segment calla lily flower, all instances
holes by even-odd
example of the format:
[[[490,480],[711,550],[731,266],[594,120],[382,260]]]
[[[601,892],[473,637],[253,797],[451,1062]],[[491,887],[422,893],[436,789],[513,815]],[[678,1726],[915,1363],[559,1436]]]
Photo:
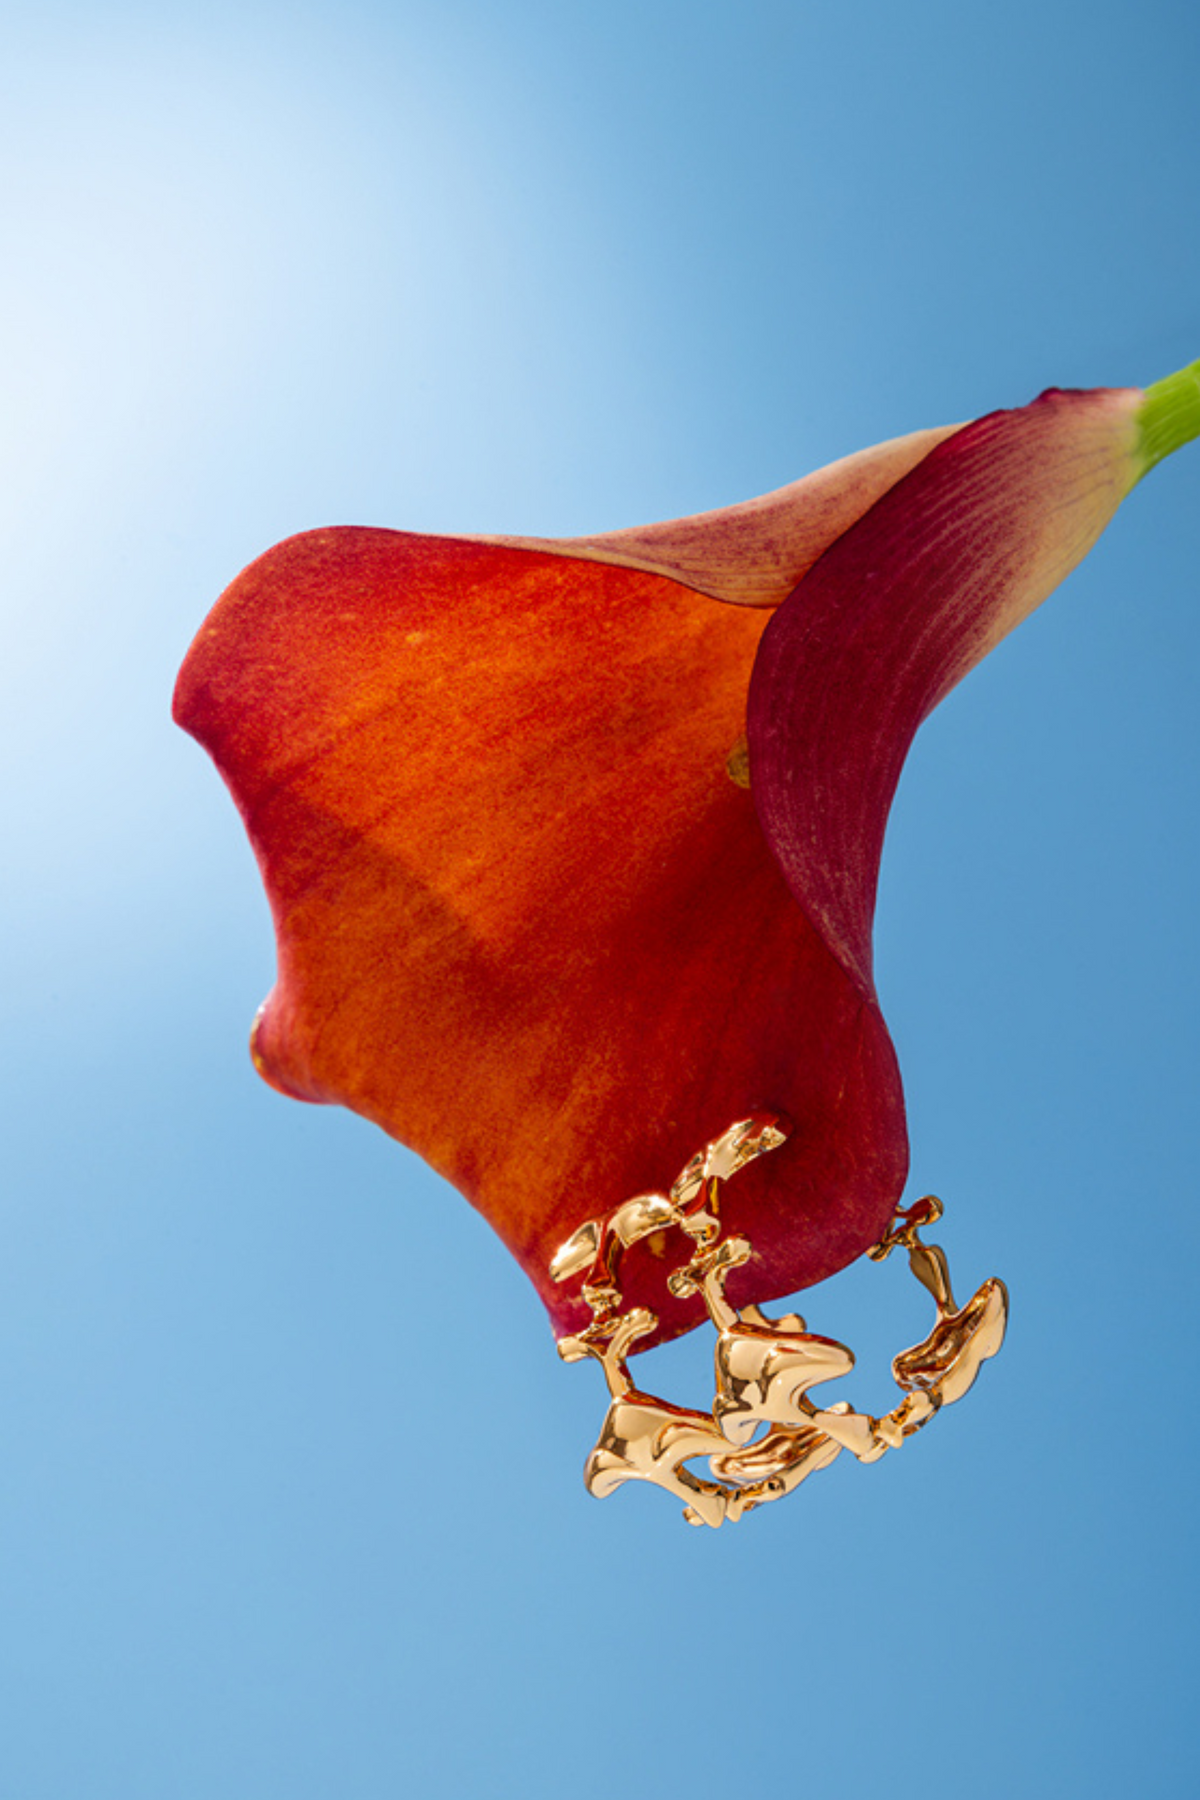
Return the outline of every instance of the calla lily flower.
[[[585,1220],[669,1182],[691,1155],[741,1115],[773,1109],[794,1125],[787,1147],[745,1169],[727,1197],[727,1224],[754,1244],[754,1261],[730,1279],[731,1295],[766,1301],[831,1275],[880,1239],[902,1194],[908,1159],[901,1077],[872,979],[871,925],[885,819],[915,729],[950,688],[1063,580],[1153,462],[1200,431],[1200,363],[1148,390],[1049,391],[1027,407],[881,444],[748,505],[639,529],[573,540],[434,537],[357,527],[314,531],[279,544],[237,577],[202,628],[180,674],[175,716],[211,752],[241,811],[271,900],[279,977],[255,1024],[251,1049],[260,1074],[287,1095],[350,1106],[420,1153],[485,1215],[535,1283],[559,1332],[577,1329],[587,1314],[548,1275],[553,1252]],[[662,1339],[701,1321],[700,1301],[665,1298],[653,1237],[632,1251],[622,1274],[628,1298],[658,1311]]]

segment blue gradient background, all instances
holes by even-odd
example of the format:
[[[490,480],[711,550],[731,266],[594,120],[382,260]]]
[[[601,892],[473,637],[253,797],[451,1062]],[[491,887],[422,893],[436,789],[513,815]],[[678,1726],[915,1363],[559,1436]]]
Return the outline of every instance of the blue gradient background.
[[[596,1371],[560,1367],[534,1295],[484,1225],[410,1155],[349,1115],[285,1103],[253,1077],[244,1034],[274,969],[268,917],[235,813],[201,752],[167,723],[173,672],[212,600],[243,564],[283,534],[331,522],[558,535],[736,502],[887,435],[1024,401],[1044,385],[1147,383],[1200,353],[1200,13],[1185,3],[611,3],[36,6],[7,6],[0,63],[2,682],[5,1003],[0,1216],[0,1795],[19,1800],[303,1800],[691,1793],[909,1798],[952,1780],[980,1799],[1190,1793],[1195,1679],[1197,865],[1200,455],[1193,446],[1154,473],[1057,598],[955,693],[918,739],[893,813],[878,925],[880,982],[909,1087],[916,1192],[941,1191],[959,1287],[1001,1272],[1014,1295],[1010,1342],[969,1401],[873,1470],[842,1461],[791,1502],[717,1534],[688,1531],[663,1496],[631,1489],[598,1506],[578,1479],[602,1406]],[[807,1298],[808,1317],[860,1351],[859,1403],[886,1404],[890,1352],[925,1328],[922,1298],[893,1264],[853,1270]],[[707,1349],[698,1338],[660,1353],[646,1377],[703,1398]]]

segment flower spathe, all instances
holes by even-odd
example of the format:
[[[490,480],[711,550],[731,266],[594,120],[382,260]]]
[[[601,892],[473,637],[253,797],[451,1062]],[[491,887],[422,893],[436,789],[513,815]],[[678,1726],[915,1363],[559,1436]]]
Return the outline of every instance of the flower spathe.
[[[181,671],[175,715],[211,752],[241,809],[271,899],[279,975],[253,1031],[256,1066],[284,1093],[351,1106],[421,1153],[485,1214],[538,1287],[559,1330],[580,1324],[575,1304],[548,1280],[550,1256],[582,1221],[669,1181],[697,1147],[747,1111],[781,1110],[795,1125],[787,1148],[748,1167],[728,1194],[729,1225],[752,1239],[756,1259],[729,1284],[762,1301],[830,1275],[880,1237],[905,1184],[907,1148],[900,1074],[874,989],[869,947],[886,811],[912,734],[936,701],[1075,566],[1166,441],[1200,431],[1200,388],[1049,393],[1026,408],[880,445],[758,502],[689,520],[583,540],[466,539],[342,527],[292,538],[249,566],[217,604]],[[655,1305],[665,1337],[699,1322],[698,1302],[664,1301],[653,1238],[631,1251],[624,1270],[629,1298]],[[736,749],[748,732],[749,788]]]

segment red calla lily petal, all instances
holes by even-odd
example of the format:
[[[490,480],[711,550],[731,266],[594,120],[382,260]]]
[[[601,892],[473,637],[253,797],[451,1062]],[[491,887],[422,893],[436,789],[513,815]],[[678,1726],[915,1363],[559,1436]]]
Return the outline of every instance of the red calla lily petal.
[[[250,566],[217,605],[181,672],[176,716],[211,752],[237,799],[261,865],[279,937],[279,978],[254,1033],[257,1066],[277,1087],[302,1098],[345,1102],[418,1150],[484,1212],[539,1288],[559,1329],[578,1327],[581,1309],[547,1275],[552,1252],[582,1222],[637,1192],[667,1185],[697,1147],[756,1106],[785,1110],[799,1122],[794,1142],[744,1171],[730,1190],[730,1222],[751,1232],[759,1258],[748,1285],[760,1298],[830,1274],[878,1236],[905,1176],[906,1146],[899,1079],[886,1031],[792,899],[757,824],[750,794],[728,777],[725,760],[743,729],[748,676],[766,616],[699,597],[660,576],[561,556],[382,531],[342,529],[292,539]],[[627,1257],[626,1288],[661,1314],[664,1336],[698,1322],[699,1304],[668,1299],[650,1240]]]
[[[482,1210],[537,1285],[559,1330],[577,1329],[587,1314],[548,1279],[551,1255],[578,1225],[636,1193],[666,1187],[694,1150],[751,1110],[784,1111],[796,1126],[788,1145],[741,1172],[725,1199],[727,1224],[752,1239],[755,1261],[731,1279],[731,1296],[767,1300],[832,1274],[879,1238],[903,1189],[908,1157],[899,1073],[871,983],[870,932],[882,831],[904,754],[921,717],[1083,555],[1138,474],[1136,391],[1046,396],[1022,411],[888,445],[743,509],[571,543],[431,538],[358,528],[314,532],[281,545],[244,571],[215,608],[181,671],[175,713],[212,753],[242,810],[274,909],[280,970],[253,1037],[259,1070],[286,1093],[352,1106],[419,1151]],[[662,1338],[699,1322],[699,1302],[668,1299],[655,1238],[632,1247],[622,1270],[627,1297],[660,1313]],[[742,731],[756,656],[749,724],[752,796],[726,770]],[[775,617],[748,609],[784,598]]]

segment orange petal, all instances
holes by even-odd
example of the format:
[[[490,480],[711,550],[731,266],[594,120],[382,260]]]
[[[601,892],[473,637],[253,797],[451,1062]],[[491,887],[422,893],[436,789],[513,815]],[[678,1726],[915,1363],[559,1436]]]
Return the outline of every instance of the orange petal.
[[[725,1216],[755,1244],[756,1263],[742,1275],[746,1298],[767,1299],[832,1273],[877,1239],[904,1184],[906,1144],[899,1073],[877,1006],[859,991],[792,897],[764,840],[749,793],[728,777],[725,761],[744,728],[747,685],[765,616],[699,597],[664,577],[612,564],[472,542],[346,528],[293,538],[249,567],[218,603],[181,672],[176,716],[212,752],[242,811],[268,887],[278,938],[279,976],[254,1035],[259,1069],[286,1093],[350,1105],[420,1152],[483,1211],[538,1286],[559,1330],[577,1328],[587,1315],[547,1278],[552,1252],[584,1220],[672,1179],[695,1149],[747,1111],[777,1109],[796,1122],[791,1142],[743,1171],[729,1189]],[[699,1303],[668,1298],[652,1238],[630,1250],[623,1271],[629,1297],[660,1312],[664,1337],[698,1322]]]

